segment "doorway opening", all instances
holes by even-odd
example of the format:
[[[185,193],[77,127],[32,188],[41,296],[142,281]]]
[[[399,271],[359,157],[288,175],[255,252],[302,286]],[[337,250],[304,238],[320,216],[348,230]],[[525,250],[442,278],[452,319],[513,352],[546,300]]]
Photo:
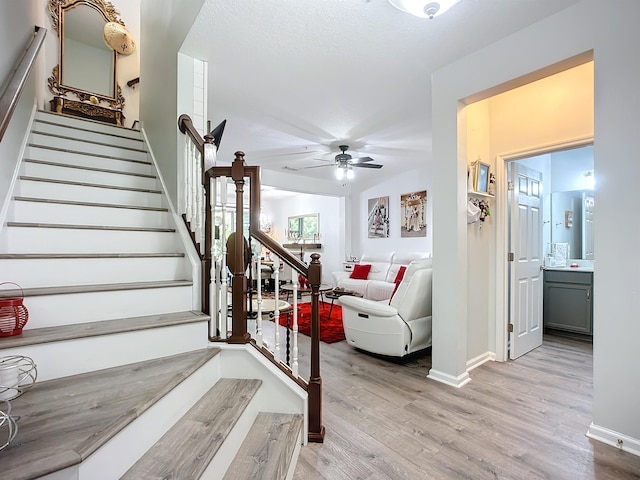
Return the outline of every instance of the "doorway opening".
[[[593,246],[594,205],[593,189],[595,181],[593,151],[593,146],[589,144],[556,149],[546,152],[504,160],[509,182],[507,220],[509,261],[508,266],[508,312],[509,333],[507,344],[507,358],[514,359],[541,345],[545,332],[571,336],[591,342],[592,326],[592,295],[594,251]]]

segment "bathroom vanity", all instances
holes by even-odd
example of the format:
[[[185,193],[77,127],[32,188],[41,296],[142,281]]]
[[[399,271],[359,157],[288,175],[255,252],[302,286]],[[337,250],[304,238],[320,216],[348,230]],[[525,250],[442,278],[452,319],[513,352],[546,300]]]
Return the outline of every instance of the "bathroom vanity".
[[[582,266],[578,267],[546,267],[544,273],[543,314],[543,321],[545,330],[552,329],[591,337],[593,330],[593,266]]]

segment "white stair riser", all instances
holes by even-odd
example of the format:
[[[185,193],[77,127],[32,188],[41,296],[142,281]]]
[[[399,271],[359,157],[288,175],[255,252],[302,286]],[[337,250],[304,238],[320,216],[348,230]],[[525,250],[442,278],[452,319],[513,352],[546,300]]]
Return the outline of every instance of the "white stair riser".
[[[84,130],[62,125],[48,123],[36,120],[32,129],[36,132],[50,133],[61,136],[72,137],[79,139],[103,143],[117,144],[124,147],[139,149],[144,149],[144,142],[139,139],[129,138],[124,138],[122,135],[116,136],[105,133]]]
[[[207,321],[187,324],[115,334],[31,345],[2,350],[2,355],[24,355],[33,359],[37,367],[37,381],[40,382],[53,379],[152,359],[182,353],[207,347]]]
[[[134,209],[88,206],[26,201],[13,201],[8,214],[7,220],[12,221],[36,223],[70,223],[86,225],[113,225],[154,228],[166,228],[173,227],[169,213],[165,211],[151,211]]]
[[[217,381],[220,377],[220,372],[215,357],[161,399],[80,465],[78,480],[109,480],[120,478],[149,449],[168,431],[170,427],[180,420],[187,412]]]
[[[52,147],[55,149],[61,149],[76,152],[82,152],[88,154],[93,154],[135,160],[148,161],[148,155],[146,151],[141,151],[122,148],[118,143],[115,137],[111,145],[104,145],[99,143],[95,143],[35,133],[31,133],[28,143],[30,147]],[[67,152],[58,152],[63,154]]]
[[[115,186],[143,189],[157,189],[157,179],[132,175],[113,173],[108,173],[69,167],[64,167],[33,163],[25,161],[22,166],[22,175],[33,177],[97,184],[103,184]]]
[[[192,287],[188,286],[128,290],[44,296],[32,296],[24,299],[24,303],[29,313],[29,320],[24,329],[40,328],[115,319],[193,310]]]
[[[86,129],[109,134],[126,136],[132,138],[141,138],[141,134],[140,131],[133,130],[112,125],[101,122],[90,122],[76,117],[61,115],[53,113],[41,111],[38,111],[35,116],[35,120],[42,120],[72,127]]]
[[[153,281],[182,280],[189,277],[184,276],[191,270],[184,257],[152,257],[150,258],[105,258],[71,259],[0,259],[0,270],[4,279],[9,279],[25,288],[30,287],[43,287],[73,285],[83,285],[109,283],[149,282]]]
[[[154,174],[150,161],[146,160],[134,160],[126,158],[111,158],[99,157],[88,154],[68,152],[63,152],[55,150],[33,146],[27,146],[24,157],[27,160],[38,160],[68,165],[73,165],[84,166],[136,173],[150,174]]]
[[[70,185],[40,181],[20,180],[17,185],[15,191],[15,196],[22,196],[40,198],[75,201],[82,201],[100,203],[113,203],[136,206],[155,207],[162,207],[162,196],[158,193],[143,192],[126,190],[103,188],[78,185]]]
[[[178,251],[177,236],[171,232],[118,231],[108,230],[95,230],[5,226],[0,234],[0,251],[11,253],[153,253]]]

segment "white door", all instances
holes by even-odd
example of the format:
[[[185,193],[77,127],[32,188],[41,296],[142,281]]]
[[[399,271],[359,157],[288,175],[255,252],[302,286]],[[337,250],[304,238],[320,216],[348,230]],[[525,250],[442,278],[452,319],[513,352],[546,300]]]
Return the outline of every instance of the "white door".
[[[542,247],[541,184],[542,177],[541,173],[513,162],[511,166],[511,180],[512,184],[510,208],[510,250],[513,254],[513,260],[510,264],[511,281],[510,304],[510,322],[513,326],[513,331],[510,335],[510,358],[514,359],[541,345],[543,332],[542,315],[542,272],[541,268],[543,256]]]
[[[583,227],[582,242],[582,259],[594,260],[593,230],[594,204],[594,198],[592,195],[584,193],[583,196],[583,222],[582,229]]]

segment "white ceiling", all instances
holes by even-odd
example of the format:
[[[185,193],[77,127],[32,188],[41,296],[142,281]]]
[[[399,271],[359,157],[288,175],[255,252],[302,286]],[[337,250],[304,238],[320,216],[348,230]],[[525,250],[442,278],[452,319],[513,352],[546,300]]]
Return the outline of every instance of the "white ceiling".
[[[567,7],[580,0],[462,0],[449,11],[433,20],[416,18],[396,9],[386,0],[205,0],[201,13],[183,45],[182,52],[209,63],[208,113],[213,126],[223,119],[228,120],[218,159],[231,161],[235,150],[245,151],[247,164],[277,171],[322,178],[333,178],[332,167],[292,170],[323,163],[318,159],[332,160],[339,151],[337,145],[347,143],[353,156],[370,156],[385,166],[380,170],[356,168],[354,182],[364,182],[428,164],[431,160],[431,73],[451,62]]]

